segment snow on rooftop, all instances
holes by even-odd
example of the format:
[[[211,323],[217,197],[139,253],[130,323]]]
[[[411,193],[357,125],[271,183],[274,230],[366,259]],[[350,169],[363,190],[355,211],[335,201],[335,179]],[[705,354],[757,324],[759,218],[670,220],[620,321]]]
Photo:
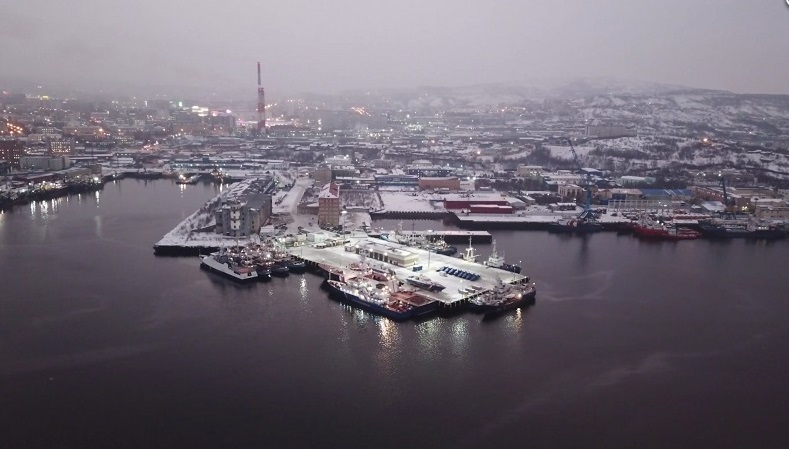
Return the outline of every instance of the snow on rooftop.
[[[379,193],[383,204],[383,208],[390,212],[445,212],[444,206],[440,203],[431,201],[432,196],[427,194],[415,192],[391,191],[380,191]]]

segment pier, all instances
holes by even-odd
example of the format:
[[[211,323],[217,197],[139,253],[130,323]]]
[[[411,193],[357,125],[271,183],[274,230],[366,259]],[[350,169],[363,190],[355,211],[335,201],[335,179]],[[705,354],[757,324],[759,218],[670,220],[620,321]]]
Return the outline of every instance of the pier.
[[[472,243],[492,243],[492,236],[488,231],[476,230],[440,230],[410,231],[402,230],[402,235],[407,237],[410,236],[423,237],[429,240],[434,240],[441,237],[446,243],[457,243],[468,244],[470,237]],[[379,237],[387,232],[372,232],[368,235],[372,237]]]
[[[513,273],[455,257],[440,255],[423,250],[394,243],[364,237],[360,238],[346,238],[343,244],[324,248],[308,245],[290,247],[286,250],[294,257],[306,261],[309,267],[316,268],[320,263],[342,268],[361,263],[363,258],[359,253],[372,254],[364,260],[368,265],[381,266],[394,272],[397,279],[405,283],[406,278],[413,275],[419,275],[446,286],[440,293],[411,287],[420,294],[435,300],[448,307],[460,305],[471,296],[460,291],[474,285],[480,287],[476,294],[488,291],[494,287],[497,277],[506,283],[518,281],[528,277],[521,274]],[[474,282],[440,272],[441,267],[449,267],[477,274],[481,277]],[[395,265],[384,260],[390,251],[398,254],[399,258],[408,260],[408,266]]]

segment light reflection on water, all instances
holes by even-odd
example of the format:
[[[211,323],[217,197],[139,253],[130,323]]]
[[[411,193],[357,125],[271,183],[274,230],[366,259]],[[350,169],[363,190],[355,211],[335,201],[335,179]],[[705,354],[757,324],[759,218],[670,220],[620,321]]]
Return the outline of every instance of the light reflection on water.
[[[379,342],[376,358],[379,370],[382,376],[392,379],[399,367],[399,362],[401,359],[402,345],[400,324],[383,317],[375,317],[378,328]]]
[[[428,358],[436,357],[440,355],[439,345],[440,331],[445,319],[437,317],[427,321],[417,324],[416,328],[418,339],[418,344],[420,352],[424,354]]]
[[[386,318],[381,317],[377,321],[379,332],[379,337],[381,345],[389,349],[394,349],[395,343],[400,340],[398,324]]]
[[[307,304],[308,300],[308,298],[309,290],[307,286],[307,282],[305,276],[302,275],[300,280],[299,281],[299,287],[298,289],[300,297],[302,304]]]
[[[467,353],[469,337],[468,326],[468,320],[464,319],[458,318],[451,321],[451,332],[452,350],[454,354],[461,358],[465,358],[466,353]]]
[[[101,191],[97,190],[94,195],[96,202],[96,207],[98,208],[100,205],[100,192]]]

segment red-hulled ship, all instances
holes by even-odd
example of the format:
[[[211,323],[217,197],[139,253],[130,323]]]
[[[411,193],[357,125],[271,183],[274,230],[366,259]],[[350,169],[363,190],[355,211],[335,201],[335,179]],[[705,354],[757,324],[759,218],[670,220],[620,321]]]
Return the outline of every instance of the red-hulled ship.
[[[703,234],[692,229],[681,227],[667,227],[659,223],[635,223],[632,228],[635,235],[641,238],[659,240],[667,240],[672,241],[697,239]]]

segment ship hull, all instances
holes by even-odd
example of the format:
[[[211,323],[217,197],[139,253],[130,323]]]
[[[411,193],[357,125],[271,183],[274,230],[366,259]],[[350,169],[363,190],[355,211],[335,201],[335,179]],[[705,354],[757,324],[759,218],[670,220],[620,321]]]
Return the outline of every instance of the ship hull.
[[[520,299],[509,301],[507,301],[503,304],[494,306],[490,306],[486,309],[481,310],[485,318],[489,318],[497,316],[520,307],[534,305],[536,301],[536,291],[531,291],[523,295]]]
[[[704,236],[711,238],[724,239],[754,239],[773,240],[785,238],[786,234],[784,231],[776,229],[759,229],[751,230],[747,229],[729,228],[712,224],[700,224],[699,227]]]
[[[439,292],[444,290],[445,286],[439,284],[422,282],[421,281],[408,278],[406,282],[411,285],[419,288],[433,292]]]
[[[305,273],[307,268],[305,263],[303,262],[292,262],[287,265],[289,272],[290,272],[297,274]]]
[[[402,321],[407,320],[415,315],[414,308],[404,312],[398,312],[377,304],[368,302],[363,300],[357,296],[338,287],[332,282],[324,282],[324,288],[328,291],[330,296],[345,303],[355,307],[372,313],[381,316],[397,321]]]
[[[698,231],[696,231],[689,229],[678,229],[673,232],[666,229],[662,229],[636,225],[633,228],[633,233],[638,237],[646,239],[671,241],[688,240],[698,239],[701,235]]]
[[[595,223],[580,223],[573,225],[574,224],[555,223],[550,223],[548,226],[548,232],[558,233],[585,234],[601,232],[603,228],[602,225]]]
[[[239,283],[249,283],[258,281],[258,276],[256,271],[252,270],[247,273],[242,273],[244,274],[234,272],[230,267],[215,260],[210,256],[202,256],[200,268],[215,273]]]

